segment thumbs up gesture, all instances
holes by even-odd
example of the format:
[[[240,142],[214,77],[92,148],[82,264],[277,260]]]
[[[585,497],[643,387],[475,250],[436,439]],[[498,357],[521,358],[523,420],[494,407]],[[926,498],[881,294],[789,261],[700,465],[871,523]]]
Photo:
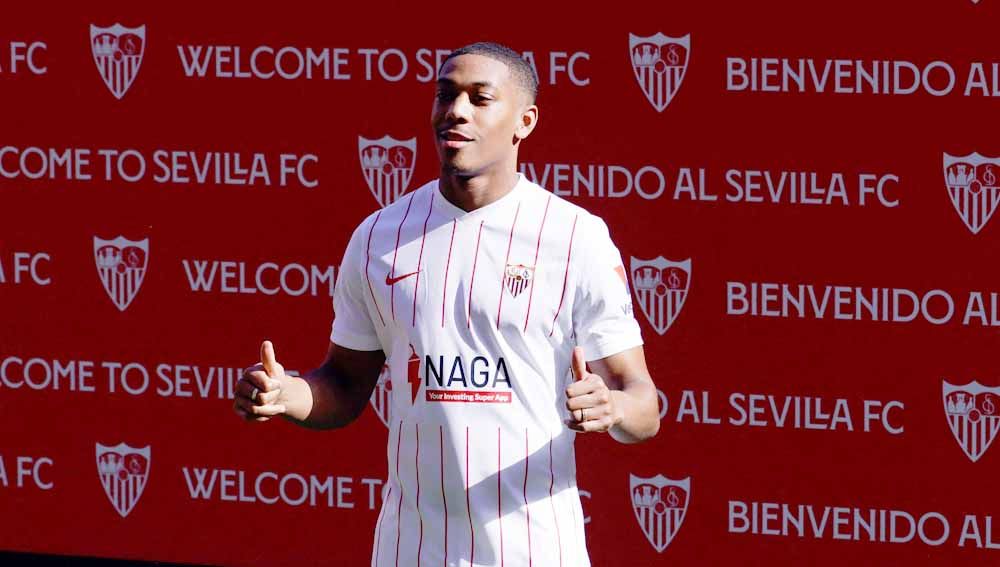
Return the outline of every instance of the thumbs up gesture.
[[[566,389],[566,406],[572,418],[566,423],[569,428],[581,432],[606,432],[622,421],[623,417],[616,406],[614,397],[601,376],[588,372],[582,347],[574,347],[571,364],[574,377],[574,381]]]
[[[287,379],[282,366],[275,358],[274,347],[270,341],[264,341],[261,346],[260,363],[245,369],[242,378],[236,383],[234,406],[234,411],[246,420],[265,421],[276,415],[285,413],[286,409],[282,395],[282,384]]]

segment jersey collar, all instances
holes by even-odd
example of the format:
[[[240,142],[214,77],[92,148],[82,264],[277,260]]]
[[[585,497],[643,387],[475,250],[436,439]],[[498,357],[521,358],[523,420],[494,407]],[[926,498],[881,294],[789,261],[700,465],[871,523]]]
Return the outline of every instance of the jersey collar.
[[[434,207],[450,218],[456,219],[460,221],[468,221],[482,219],[503,211],[517,204],[520,200],[528,182],[523,174],[518,173],[518,179],[512,190],[499,199],[483,207],[470,211],[466,211],[449,202],[440,192],[439,181],[434,181]]]

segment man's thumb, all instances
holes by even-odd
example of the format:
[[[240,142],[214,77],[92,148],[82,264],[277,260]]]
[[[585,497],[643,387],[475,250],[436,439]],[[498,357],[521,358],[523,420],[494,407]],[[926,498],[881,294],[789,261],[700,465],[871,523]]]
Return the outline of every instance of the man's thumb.
[[[266,373],[270,377],[276,377],[276,372],[279,366],[275,357],[274,347],[270,341],[265,340],[262,344],[260,356],[262,364]]]
[[[572,366],[574,377],[576,381],[582,380],[586,373],[586,364],[582,347],[578,346],[574,348],[572,356]]]

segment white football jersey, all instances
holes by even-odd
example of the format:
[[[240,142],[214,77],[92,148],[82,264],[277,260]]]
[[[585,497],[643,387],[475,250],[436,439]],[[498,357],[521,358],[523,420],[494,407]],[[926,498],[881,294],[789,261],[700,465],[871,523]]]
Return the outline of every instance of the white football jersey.
[[[384,351],[390,380],[385,387],[389,395],[388,486],[374,535],[372,566],[421,565],[529,565],[579,567],[589,565],[581,506],[575,478],[574,432],[566,427],[565,388],[570,380],[572,347],[582,345],[587,360],[599,359],[642,344],[620,255],[603,220],[520,177],[512,192],[486,206],[468,213],[445,200],[434,180],[365,219],[353,234],[344,255],[335,290],[331,341],[348,349]]]

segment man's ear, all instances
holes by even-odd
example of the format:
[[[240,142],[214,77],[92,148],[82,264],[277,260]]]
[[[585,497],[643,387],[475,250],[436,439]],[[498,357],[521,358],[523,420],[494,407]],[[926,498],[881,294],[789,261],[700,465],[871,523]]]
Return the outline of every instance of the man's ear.
[[[527,138],[533,131],[537,124],[539,116],[539,110],[537,106],[533,104],[528,106],[522,111],[517,129],[515,131],[515,137],[518,141]]]

